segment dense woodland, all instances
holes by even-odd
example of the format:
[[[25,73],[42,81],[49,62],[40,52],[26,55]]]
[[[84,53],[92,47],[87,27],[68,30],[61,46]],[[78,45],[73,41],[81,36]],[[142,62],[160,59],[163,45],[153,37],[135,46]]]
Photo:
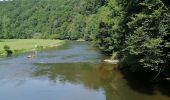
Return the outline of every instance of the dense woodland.
[[[170,61],[170,1],[169,0],[12,0],[8,1],[0,1],[0,39],[33,38],[41,38],[62,39],[75,40],[80,38],[91,41],[105,53],[110,55],[113,53],[117,58],[121,60],[124,65],[129,69],[133,71],[144,69],[148,71],[155,71],[161,73],[161,72],[167,75],[168,72]]]

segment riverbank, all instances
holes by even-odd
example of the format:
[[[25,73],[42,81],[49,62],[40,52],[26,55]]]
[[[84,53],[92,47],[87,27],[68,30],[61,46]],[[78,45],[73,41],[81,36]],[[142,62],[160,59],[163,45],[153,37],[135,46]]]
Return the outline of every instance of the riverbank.
[[[7,55],[5,50],[4,47],[4,46],[8,46],[13,55],[27,52],[31,51],[40,50],[47,48],[54,47],[61,45],[66,41],[62,40],[58,40],[42,39],[1,39],[0,42],[0,56],[4,56]]]

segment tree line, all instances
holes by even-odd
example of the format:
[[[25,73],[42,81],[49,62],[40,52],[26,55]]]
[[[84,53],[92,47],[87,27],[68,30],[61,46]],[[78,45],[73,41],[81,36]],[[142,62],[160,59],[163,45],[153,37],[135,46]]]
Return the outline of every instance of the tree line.
[[[13,0],[9,1],[0,1],[0,38],[6,39],[7,38],[41,38],[62,39],[75,40],[81,38],[92,41],[105,53],[111,55],[116,53],[116,58],[121,59],[122,63],[129,67],[126,67],[133,71],[144,69],[151,71],[161,72],[168,73],[170,58],[170,4],[170,0]]]
[[[48,38],[61,39],[65,39],[74,40],[80,38],[84,38],[85,32],[86,19],[88,15],[94,14],[96,13],[98,8],[102,5],[102,2],[98,2],[98,0],[13,0],[11,1],[6,1],[0,2],[0,20],[0,34],[1,32],[0,38]]]

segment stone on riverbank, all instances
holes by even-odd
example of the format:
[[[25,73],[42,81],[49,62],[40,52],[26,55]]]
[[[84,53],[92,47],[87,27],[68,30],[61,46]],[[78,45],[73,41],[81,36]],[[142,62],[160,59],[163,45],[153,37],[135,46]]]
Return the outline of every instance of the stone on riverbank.
[[[118,64],[119,62],[119,60],[106,59],[103,61],[111,64]]]

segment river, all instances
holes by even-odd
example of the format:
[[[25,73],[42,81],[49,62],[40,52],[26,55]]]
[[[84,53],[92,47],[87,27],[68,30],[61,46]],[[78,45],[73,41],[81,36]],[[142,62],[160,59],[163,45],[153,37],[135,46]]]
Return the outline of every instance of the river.
[[[115,69],[116,65],[107,64],[103,62],[106,57],[98,50],[92,46],[90,42],[79,42],[68,41],[64,45],[51,49],[38,52],[35,58],[28,59],[27,56],[31,53],[27,53],[17,56],[10,57],[4,58],[0,58],[0,100],[170,100],[170,88],[169,84],[164,84],[164,83],[157,85],[144,82],[137,78],[129,78],[121,72]]]

